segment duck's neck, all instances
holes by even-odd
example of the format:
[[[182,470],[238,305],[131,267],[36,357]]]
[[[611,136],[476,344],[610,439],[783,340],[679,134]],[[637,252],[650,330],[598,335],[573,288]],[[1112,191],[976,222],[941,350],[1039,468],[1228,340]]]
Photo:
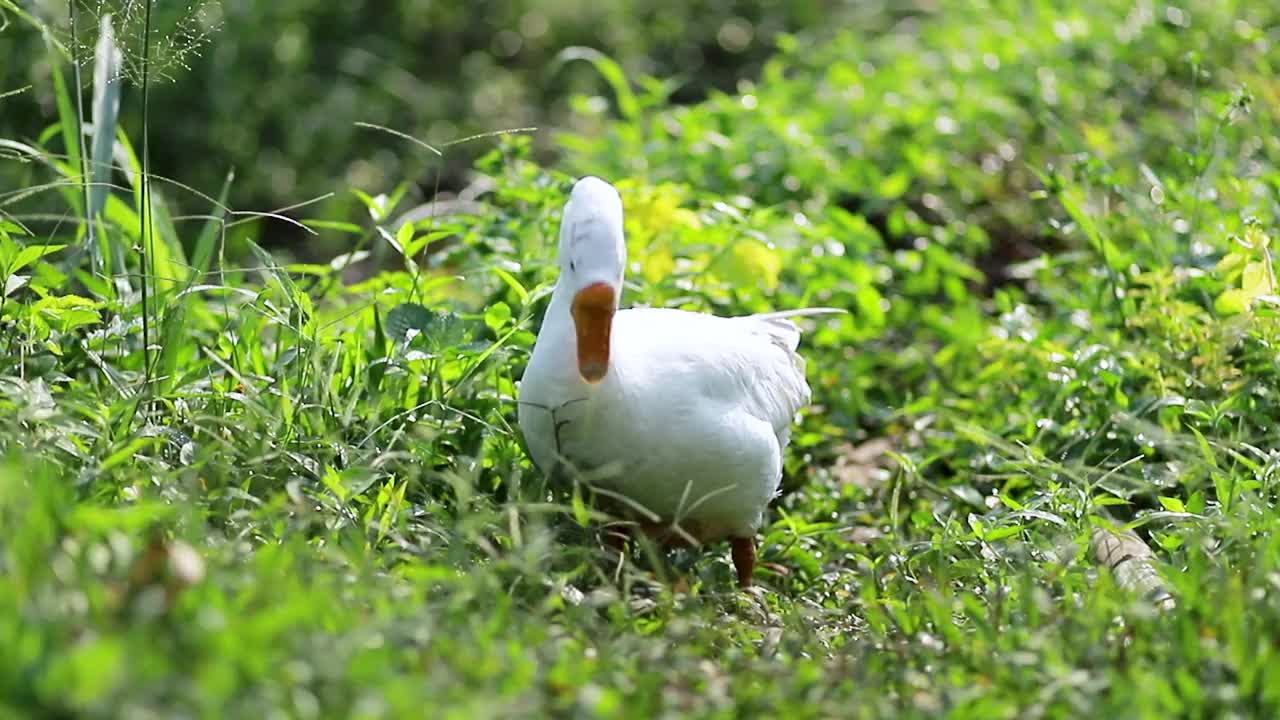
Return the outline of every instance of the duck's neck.
[[[558,282],[553,291],[545,314],[542,332],[546,332],[550,326],[569,333],[573,333],[572,308],[573,291],[562,282]]]

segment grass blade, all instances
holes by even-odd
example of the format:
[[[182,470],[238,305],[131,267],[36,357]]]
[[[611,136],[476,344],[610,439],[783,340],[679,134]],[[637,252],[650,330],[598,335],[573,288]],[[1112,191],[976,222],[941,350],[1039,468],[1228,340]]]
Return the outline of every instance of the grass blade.
[[[93,123],[91,158],[91,185],[89,189],[89,217],[97,217],[104,209],[113,167],[112,154],[120,104],[120,67],[122,60],[122,53],[116,44],[110,14],[102,16],[100,34],[95,53],[92,117]]]
[[[196,242],[191,263],[193,270],[192,282],[198,279],[209,271],[218,239],[221,237],[226,211],[226,203],[230,188],[234,180],[234,170],[230,170],[227,174],[215,205]]]

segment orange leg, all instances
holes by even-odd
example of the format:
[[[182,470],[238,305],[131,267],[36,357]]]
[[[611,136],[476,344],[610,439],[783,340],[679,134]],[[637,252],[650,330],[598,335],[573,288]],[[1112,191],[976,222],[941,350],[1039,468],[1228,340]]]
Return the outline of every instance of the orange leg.
[[[752,586],[752,578],[756,561],[756,550],[754,538],[733,538],[731,542],[732,552],[732,558],[737,572],[739,587],[746,588]]]

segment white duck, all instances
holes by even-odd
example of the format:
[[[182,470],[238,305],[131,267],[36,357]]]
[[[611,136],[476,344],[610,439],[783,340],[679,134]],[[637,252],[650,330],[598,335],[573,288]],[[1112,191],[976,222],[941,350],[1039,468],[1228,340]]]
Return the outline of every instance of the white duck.
[[[729,318],[671,309],[618,309],[626,257],[621,198],[610,184],[593,176],[577,182],[563,211],[559,237],[560,274],[519,390],[519,423],[534,462],[548,474],[564,467],[578,471],[580,479],[640,510],[650,522],[641,526],[652,535],[661,524],[681,537],[701,543],[729,538],[740,586],[750,586],[755,563],[755,536],[780,485],[783,455],[795,413],[811,399],[802,358],[796,353],[800,332],[785,316],[839,311],[816,309]]]

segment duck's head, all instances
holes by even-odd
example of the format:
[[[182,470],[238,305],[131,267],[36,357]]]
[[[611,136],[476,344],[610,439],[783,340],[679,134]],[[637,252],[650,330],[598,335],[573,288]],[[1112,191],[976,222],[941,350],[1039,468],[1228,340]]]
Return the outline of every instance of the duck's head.
[[[559,240],[560,275],[559,284],[571,299],[570,310],[576,332],[578,370],[583,379],[589,383],[601,382],[608,372],[612,320],[620,299],[626,254],[623,226],[623,211],[620,196],[613,186],[601,179],[589,176],[577,181],[563,211]]]

